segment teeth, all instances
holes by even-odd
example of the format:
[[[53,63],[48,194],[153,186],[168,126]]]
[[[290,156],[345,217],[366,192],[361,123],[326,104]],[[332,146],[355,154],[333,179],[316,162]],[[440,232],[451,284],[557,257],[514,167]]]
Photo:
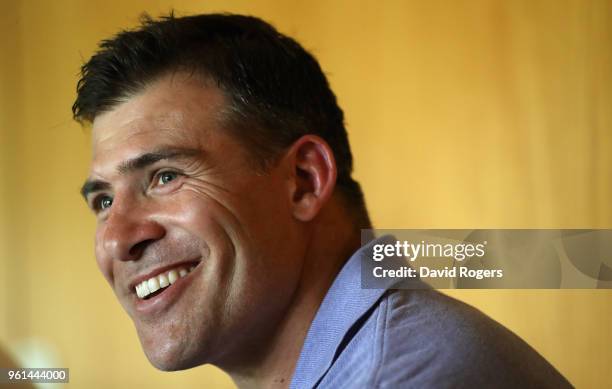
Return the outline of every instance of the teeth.
[[[160,287],[159,282],[157,277],[153,277],[155,278],[152,278],[147,281],[148,283],[149,290],[151,293],[156,291],[160,289]]]
[[[166,287],[170,284],[168,278],[165,274],[162,274],[158,276],[159,284],[161,288],[165,288]]]
[[[170,284],[171,284],[175,283],[178,278],[178,275],[176,270],[172,270],[168,272],[168,279]]]
[[[144,281],[134,287],[138,297],[142,299],[160,289],[165,288],[174,283],[180,278],[184,277],[196,267],[191,265],[188,269],[182,266],[181,267],[173,269],[161,274]]]

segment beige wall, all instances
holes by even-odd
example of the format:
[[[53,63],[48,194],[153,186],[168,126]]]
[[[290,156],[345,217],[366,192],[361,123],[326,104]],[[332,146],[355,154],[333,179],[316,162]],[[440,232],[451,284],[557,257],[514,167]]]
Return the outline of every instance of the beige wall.
[[[133,26],[142,10],[157,15],[174,7],[179,14],[221,10],[255,14],[272,22],[282,31],[296,37],[319,58],[345,110],[356,161],[356,176],[363,184],[375,226],[382,228],[473,228],[612,227],[612,4],[608,1],[322,1],[239,1],[1,0],[0,23],[0,343],[28,358],[70,368],[73,387],[123,387],[138,383],[152,388],[173,385],[231,387],[230,379],[211,366],[174,374],[157,373],[145,360],[132,327],[95,267],[92,246],[94,221],[76,192],[86,174],[89,155],[88,134],[71,121],[70,115],[79,65],[93,52],[96,42],[127,26]],[[610,382],[612,359],[612,293],[608,291],[454,291],[449,293],[475,305],[520,334],[579,387],[602,387]]]

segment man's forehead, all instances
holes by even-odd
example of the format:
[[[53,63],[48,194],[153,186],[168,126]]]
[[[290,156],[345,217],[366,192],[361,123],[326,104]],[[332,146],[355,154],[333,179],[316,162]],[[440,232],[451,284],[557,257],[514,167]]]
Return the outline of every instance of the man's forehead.
[[[180,112],[176,112],[152,114],[151,113],[134,115],[123,118],[120,114],[113,118],[114,112],[109,112],[107,117],[101,117],[102,121],[94,124],[92,138],[92,173],[104,171],[110,169],[114,170],[118,166],[128,160],[135,158],[144,153],[153,152],[162,148],[177,147],[194,147],[203,143],[200,139],[204,138],[205,129],[197,131],[193,127],[185,125],[184,116]]]
[[[150,110],[148,107],[134,104],[129,100],[113,110],[99,115],[94,121],[92,128],[92,138],[94,150],[107,144],[128,142],[132,140],[143,141],[148,138],[153,143],[157,139],[169,137],[179,137],[192,134],[190,123],[185,122],[186,115],[183,110],[166,106],[156,110]]]
[[[218,120],[225,103],[224,95],[218,88],[205,85],[201,81],[183,77],[171,77],[167,76],[153,83],[135,95],[125,98],[106,112],[100,113],[93,121],[94,136],[102,136],[114,128],[126,129],[125,128],[137,129],[142,126],[146,127],[183,126],[195,121],[210,125],[215,124]]]
[[[150,136],[157,137],[162,137],[170,135],[181,137],[201,136],[220,125],[225,100],[223,94],[219,89],[193,77],[173,74],[153,82],[139,93],[127,98],[107,111],[98,115],[93,122],[93,135],[94,153],[97,146],[103,145],[111,141],[125,142],[135,137],[146,138]]]
[[[93,159],[91,169],[92,174],[112,169],[122,162],[144,153],[165,147],[196,148],[211,142],[211,136],[220,125],[221,111],[225,102],[221,90],[206,86],[200,81],[189,78],[175,76],[163,78],[153,83],[138,94],[124,100],[106,112],[99,114],[93,122],[92,135]]]

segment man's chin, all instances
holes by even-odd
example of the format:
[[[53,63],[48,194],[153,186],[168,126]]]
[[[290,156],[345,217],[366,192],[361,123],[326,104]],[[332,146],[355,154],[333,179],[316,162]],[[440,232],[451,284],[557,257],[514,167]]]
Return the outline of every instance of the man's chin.
[[[196,366],[196,364],[189,364],[182,362],[175,361],[162,358],[158,358],[157,356],[151,356],[145,352],[145,354],[150,363],[157,369],[161,371],[168,372],[184,370],[189,369]]]
[[[195,346],[190,342],[186,341],[187,336],[177,339],[167,335],[166,331],[161,331],[153,333],[143,333],[139,329],[138,333],[142,348],[149,362],[156,368],[162,371],[176,371],[188,369],[203,364],[193,347]]]
[[[151,349],[142,347],[147,358],[152,365],[159,370],[168,372],[184,370],[192,368],[202,364],[194,358],[188,358],[183,355],[177,350],[173,351],[169,350]]]

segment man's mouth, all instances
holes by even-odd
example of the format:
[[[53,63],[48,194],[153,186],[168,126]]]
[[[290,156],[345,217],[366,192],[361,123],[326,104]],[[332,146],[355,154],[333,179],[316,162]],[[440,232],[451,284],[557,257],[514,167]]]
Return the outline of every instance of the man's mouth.
[[[194,265],[181,265],[145,280],[135,286],[136,293],[139,298],[145,300],[161,293],[166,288],[173,284],[180,278],[186,277],[196,266]]]

